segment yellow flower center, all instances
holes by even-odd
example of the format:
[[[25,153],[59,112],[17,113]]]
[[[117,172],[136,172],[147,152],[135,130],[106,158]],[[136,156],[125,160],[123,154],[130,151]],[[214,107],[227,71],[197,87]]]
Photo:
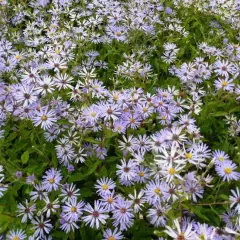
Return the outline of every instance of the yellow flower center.
[[[192,154],[190,153],[186,153],[185,157],[188,159],[192,159]]]
[[[111,236],[107,239],[110,240],[115,240],[115,237],[113,236]]]
[[[119,96],[117,95],[113,95],[113,98],[116,102],[118,100]]]
[[[140,173],[139,171],[139,176],[142,177],[144,176],[144,172],[142,170]]]
[[[166,120],[166,116],[162,116],[162,118],[161,116],[162,120]]]
[[[158,188],[156,188],[155,191],[156,194],[159,194],[160,193],[160,189]]]
[[[56,49],[55,52],[56,54],[60,54],[60,49]]]
[[[119,126],[118,125],[117,130],[121,130],[122,128],[123,127]]]
[[[111,197],[109,197],[107,201],[109,202],[107,203],[112,203],[113,202],[113,198]]]
[[[21,239],[17,236],[15,236],[14,235],[13,240],[19,240]],[[1,0],[0,1],[1,3]]]
[[[172,175],[174,175],[175,171],[175,169],[174,168],[170,168],[169,170],[169,174]]]
[[[118,37],[121,36],[121,32],[119,30],[116,34]]]
[[[47,116],[45,115],[44,114],[41,118],[42,121],[46,121],[47,120]]]
[[[76,212],[76,207],[71,207],[71,212]]]
[[[145,112],[145,114],[148,110],[148,108],[143,108],[143,112]]]
[[[16,57],[15,57],[17,60],[20,59],[21,56],[20,55],[16,55]],[[1,0],[0,1],[1,3]]]
[[[225,81],[224,81],[221,83],[222,87],[225,87],[229,84]]]
[[[108,189],[108,185],[107,184],[103,184],[102,187],[103,190],[107,190]]]
[[[200,234],[200,236],[199,236],[201,240],[205,240],[204,234]]]
[[[227,174],[231,174],[232,173],[232,169],[227,167],[228,168],[224,168],[224,172]]]
[[[90,115],[91,117],[95,117],[96,115],[95,111],[94,113],[93,111]]]
[[[218,159],[219,161],[223,161],[224,160],[223,156],[219,156]]]
[[[50,178],[49,181],[51,184],[55,183],[55,182],[54,178]]]

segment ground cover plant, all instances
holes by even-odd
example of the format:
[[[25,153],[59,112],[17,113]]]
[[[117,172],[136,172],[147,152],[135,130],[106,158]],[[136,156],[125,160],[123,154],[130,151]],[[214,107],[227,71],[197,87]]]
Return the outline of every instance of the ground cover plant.
[[[0,0],[0,239],[17,240],[52,239],[113,240],[128,239],[138,240],[165,239],[188,240],[227,240],[240,239],[240,152],[240,105],[240,0],[91,0]]]

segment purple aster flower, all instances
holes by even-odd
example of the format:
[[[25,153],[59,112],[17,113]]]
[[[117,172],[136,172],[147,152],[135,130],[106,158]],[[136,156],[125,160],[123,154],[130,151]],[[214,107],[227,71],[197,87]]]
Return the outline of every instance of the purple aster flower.
[[[149,182],[146,186],[145,191],[144,189],[146,201],[150,204],[155,204],[160,203],[162,198],[163,198],[163,194],[164,190],[166,193],[166,188],[167,190],[168,186],[166,182],[160,182],[158,179],[154,181],[153,180]]]
[[[41,125],[41,127],[45,130],[47,130],[51,128],[57,120],[56,116],[56,112],[53,110],[48,111],[48,107],[43,107],[39,109],[41,110],[35,112],[35,116],[32,119],[35,126],[37,126]]]
[[[140,165],[136,167],[136,172],[137,174],[135,178],[135,181],[139,183],[146,183],[147,181],[150,177],[149,173],[149,169],[144,167],[145,166]]]
[[[134,215],[133,214],[133,210],[131,207],[132,203],[123,199],[119,198],[117,201],[117,205],[115,209],[115,210],[112,211],[113,213],[112,219],[114,220],[113,224],[115,227],[119,226],[121,231],[126,230],[133,225],[133,219]]]
[[[139,150],[144,152],[145,151],[150,151],[152,147],[152,142],[150,138],[146,135],[145,134],[143,135],[139,135],[137,139],[136,140],[136,150]]]
[[[21,230],[15,230],[17,231],[12,230],[8,233],[10,234],[7,234],[6,238],[9,240],[23,240],[27,238],[27,237],[24,231],[20,229]]]
[[[17,209],[18,215],[16,216],[22,216],[22,220],[21,221],[22,223],[27,222],[28,219],[32,219],[33,217],[34,212],[36,209],[36,205],[34,204],[31,205],[31,207],[26,199],[25,206],[23,204],[19,203],[18,206],[18,211]]]
[[[48,197],[47,196],[44,200],[45,204],[45,206],[42,211],[43,213],[46,212],[46,217],[48,218],[50,217],[52,212],[55,213],[57,212],[55,211],[59,208],[60,208],[59,202],[58,198],[53,201],[50,201]]]
[[[116,171],[116,172],[123,184],[125,183],[123,182],[134,181],[136,176],[137,176],[136,168],[138,164],[134,161],[130,159],[127,163],[125,159],[122,159],[121,162],[122,163],[121,165],[117,165],[117,169],[120,169]]]
[[[227,212],[222,214],[222,220],[226,225],[226,227],[230,228],[234,228],[233,227],[238,225],[238,221],[237,221],[239,216],[238,212],[235,210],[228,210]]]
[[[68,200],[62,208],[62,212],[64,217],[67,221],[79,221],[80,216],[84,213],[83,212],[84,202],[80,201],[81,202],[77,202],[77,198],[72,198]]]
[[[44,189],[48,191],[49,192],[51,192],[53,190],[57,190],[59,187],[61,179],[62,179],[61,172],[56,170],[52,168],[45,172],[45,176],[43,176],[43,182],[42,182]]]
[[[230,160],[229,159],[228,153],[227,155],[224,151],[219,150],[215,150],[215,152],[214,150],[212,154],[214,161],[215,159],[215,164],[220,165],[226,160]]]
[[[62,193],[58,196],[63,197],[62,202],[68,201],[69,203],[70,199],[75,199],[73,198],[78,199],[76,198],[80,195],[79,192],[80,190],[75,188],[77,187],[72,183],[70,184],[72,185],[68,184],[64,184],[62,187],[61,192]]]
[[[127,126],[127,123],[121,120],[116,120],[115,122],[114,120],[113,127],[113,131],[116,132],[120,133],[121,134],[125,134]]]
[[[128,197],[131,199],[128,201],[132,202],[132,205],[135,213],[137,213],[142,210],[142,208],[145,202],[144,196],[144,192],[142,191],[140,191],[137,195],[137,192],[134,188],[134,194],[132,195],[133,194],[128,194]]]
[[[67,220],[62,212],[60,215],[60,225],[61,223],[60,229],[66,232],[67,233],[68,233],[72,230],[73,232],[74,230],[79,228],[79,227],[76,222],[72,220],[72,221]]]
[[[171,208],[171,207],[167,205],[163,207],[162,208],[161,204],[157,204],[154,208],[149,209],[148,212],[147,216],[150,220],[150,223],[154,225],[156,227],[162,226],[163,228],[166,225],[167,219],[166,215],[167,213]]]
[[[103,197],[100,200],[102,204],[102,206],[107,210],[105,211],[109,211],[109,212],[115,209],[117,205],[117,200],[118,200],[120,196],[119,195],[115,195],[115,194],[114,190],[113,192],[106,193],[100,197]]]
[[[109,218],[109,215],[104,213],[106,213],[106,210],[102,205],[100,201],[94,201],[94,209],[89,203],[85,206],[84,211],[88,213],[88,215],[82,218],[85,223],[90,225],[90,227],[94,228],[95,226],[98,230],[100,226],[100,223],[105,224],[106,224],[106,219]]]
[[[236,187],[236,191],[232,190],[231,189],[232,196],[230,196],[230,199],[229,199],[231,203],[230,207],[233,208],[235,205],[236,212],[237,210],[240,215],[240,192],[238,187]]]
[[[195,231],[196,229],[196,234],[198,235],[199,239],[210,239],[211,235],[212,237],[213,228],[207,225],[208,224],[203,224],[197,223],[193,225],[194,229]]]
[[[230,160],[226,160],[220,165],[216,165],[215,169],[218,175],[223,178],[223,181],[228,181],[233,180],[237,181],[240,177],[240,173],[234,171],[237,167],[237,165],[231,161]]]
[[[99,189],[97,191],[97,193],[101,196],[107,194],[105,193],[110,193],[111,191],[109,190],[114,190],[116,186],[116,185],[113,181],[112,179],[103,177],[104,178],[102,178],[98,180],[97,179],[97,184],[95,184],[95,188]]]
[[[50,219],[46,219],[45,221],[43,215],[41,215],[41,218],[36,217],[36,218],[32,220],[32,224],[35,225],[30,229],[35,230],[34,235],[37,239],[39,237],[40,239],[43,238],[50,233],[50,232],[53,227],[51,223],[50,224]]]
[[[116,121],[119,117],[121,114],[120,107],[119,109],[118,105],[108,104],[110,103],[106,103],[104,104],[98,105],[98,106],[100,113],[101,117],[105,120],[103,121],[107,121],[111,120]]]
[[[192,180],[188,178],[188,180],[187,178],[184,184],[184,190],[188,193],[189,193],[194,202],[197,202],[197,197],[202,198],[203,196],[204,189],[203,188],[196,180]]]
[[[104,236],[103,240],[119,240],[123,239],[123,236],[121,230],[119,233],[118,229],[115,228],[113,232],[112,230],[108,228],[108,229],[105,230],[103,234],[103,238]]]
[[[17,102],[22,103],[23,103],[23,106],[27,106],[37,101],[37,94],[35,90],[34,91],[34,86],[30,85],[21,85],[20,91],[16,92],[15,96],[14,96]]]
[[[47,192],[43,191],[45,190],[42,184],[36,185],[38,184],[34,185],[35,190],[30,192],[31,200],[36,201],[39,197],[39,200],[43,200],[44,197],[47,197]]]
[[[214,84],[217,90],[223,89],[223,90],[232,92],[234,90],[234,86],[233,79],[230,79],[230,80],[226,78],[227,79],[219,79],[214,81]]]

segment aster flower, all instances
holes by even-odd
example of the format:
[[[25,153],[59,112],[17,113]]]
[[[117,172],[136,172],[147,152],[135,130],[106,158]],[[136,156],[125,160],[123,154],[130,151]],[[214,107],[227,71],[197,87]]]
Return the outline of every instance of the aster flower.
[[[72,198],[68,200],[70,201],[65,202],[65,204],[62,208],[63,215],[66,220],[71,222],[72,221],[78,221],[80,217],[83,213],[83,211],[84,203],[82,201],[78,202],[77,203],[77,198]]]
[[[34,204],[31,205],[31,207],[26,199],[25,206],[23,204],[19,203],[18,206],[18,211],[17,209],[18,215],[16,216],[22,216],[22,220],[21,221],[22,223],[27,222],[28,218],[29,219],[31,220],[33,217],[34,212],[36,209],[36,205]]]
[[[215,159],[215,164],[219,165],[226,160],[230,160],[228,154],[227,154],[223,151],[219,150],[215,150],[215,152],[214,150],[212,154],[213,156],[214,161]]]
[[[155,227],[164,226],[166,225],[167,219],[167,215],[166,217],[167,212],[171,209],[170,206],[167,205],[163,207],[162,208],[161,204],[157,204],[154,208],[149,209],[147,213],[148,213],[147,216],[150,220],[150,223],[154,225]]]
[[[167,189],[165,188],[168,188],[168,186],[165,182],[161,182],[158,180],[153,181],[152,179],[146,186],[145,190],[144,190],[146,201],[150,204],[155,204],[160,203],[162,198],[163,198],[163,191]]]
[[[179,164],[175,165],[174,166],[172,162],[170,162],[170,163],[163,166],[161,172],[164,177],[165,179],[166,177],[166,182],[172,182],[174,178],[175,177],[181,180],[182,180],[182,178],[179,174],[179,173],[184,167],[184,166]]]
[[[66,232],[67,233],[71,232],[69,231],[74,231],[75,229],[79,229],[79,226],[77,225],[77,221],[72,221],[74,220],[68,221],[70,220],[65,219],[63,212],[60,216],[60,229]]]
[[[45,176],[43,176],[43,182],[42,182],[44,189],[48,191],[49,192],[51,192],[53,190],[57,190],[59,187],[61,179],[62,179],[61,172],[56,170],[52,168],[45,172]]]
[[[237,167],[237,165],[231,161],[230,160],[226,160],[220,165],[216,165],[216,167],[215,168],[218,175],[223,178],[223,181],[228,181],[233,180],[237,181],[240,177],[240,173],[234,171]]]
[[[87,154],[82,152],[85,150],[83,148],[79,148],[76,155],[75,160],[75,161],[77,164],[80,160],[81,163],[85,162],[85,158],[87,157]]]
[[[126,138],[123,134],[122,138],[123,136],[123,141],[119,140],[118,139],[119,144],[119,148],[122,150],[127,150],[131,152],[132,151],[136,148],[137,143],[136,138],[131,135]]]
[[[194,200],[192,201],[197,202],[197,197],[202,198],[203,198],[203,194],[204,190],[202,186],[193,178],[189,177],[187,177],[185,182],[184,185],[184,191],[190,194],[190,197]]]
[[[112,230],[108,228],[108,229],[105,230],[103,234],[103,238],[104,236],[103,240],[119,240],[123,239],[123,236],[121,231],[118,231],[118,230],[116,227],[113,232]]]
[[[27,238],[27,237],[24,231],[20,229],[20,230],[13,231],[15,230],[13,230],[9,232],[9,235],[8,233],[6,237],[7,239],[8,240],[23,240]]]
[[[113,214],[112,219],[114,220],[113,224],[115,227],[119,226],[121,231],[125,230],[132,226],[133,224],[133,210],[131,207],[131,202],[127,201],[126,201],[123,199],[119,198],[117,201],[117,204],[115,210],[112,211]]]
[[[190,223],[187,227],[185,231],[182,230],[184,229],[181,229],[178,219],[176,219],[173,221],[176,228],[176,230],[168,226],[165,227],[168,229],[163,231],[171,237],[175,239],[181,239],[192,240],[196,240],[196,236],[195,231],[192,230],[192,224]]]
[[[100,227],[100,223],[104,224],[106,223],[106,219],[109,218],[109,215],[104,213],[106,213],[106,211],[104,207],[102,207],[101,201],[94,201],[94,209],[89,203],[84,207],[84,211],[88,213],[88,215],[82,218],[85,223],[90,225],[93,229],[95,227],[98,229]]]
[[[39,111],[35,111],[34,117],[32,119],[35,126],[37,126],[41,125],[41,127],[45,130],[47,130],[51,128],[57,120],[56,116],[56,112],[52,109],[49,111],[48,112],[48,107],[41,107]]]
[[[151,146],[152,144],[151,140],[148,136],[144,135],[139,135],[137,139],[136,137],[136,145],[135,149],[138,150],[142,151],[142,152],[146,151],[150,151],[151,150]]]
[[[44,218],[42,214],[41,217],[36,217],[36,218],[32,220],[32,224],[35,225],[30,229],[35,230],[34,235],[37,239],[37,237],[42,238],[43,238],[48,234],[49,234],[52,228],[53,228],[52,224],[51,224],[49,219],[44,220]]]
[[[132,202],[132,205],[135,213],[137,213],[142,210],[142,208],[145,202],[144,195],[144,191],[140,191],[137,195],[137,192],[134,188],[134,195],[130,194],[128,194],[128,197],[131,199],[128,201]]]
[[[230,196],[230,199],[229,199],[231,203],[230,207],[233,208],[234,206],[237,212],[238,210],[239,215],[240,213],[240,192],[238,187],[237,186],[235,191],[233,190],[231,190],[232,196]]]
[[[45,189],[43,185],[42,184],[36,185],[38,184],[34,185],[35,190],[31,191],[30,194],[31,198],[30,199],[34,201],[36,201],[39,197],[39,200],[43,200],[44,197],[47,197],[47,192],[44,191]]]
[[[217,75],[228,77],[230,73],[231,74],[234,74],[236,71],[236,66],[232,63],[228,63],[230,62],[222,60],[217,60],[214,64],[214,71],[215,71]]]
[[[218,90],[222,89],[226,91],[230,91],[232,92],[234,88],[234,86],[233,79],[230,79],[230,80],[226,78],[227,79],[219,79],[214,81],[214,84],[217,90]]]
[[[146,183],[147,181],[150,177],[149,173],[149,169],[144,167],[145,166],[140,165],[136,167],[136,172],[137,174],[135,178],[135,181],[139,183]]]
[[[137,174],[136,171],[136,166],[137,166],[136,162],[130,159],[127,163],[125,159],[122,159],[121,161],[122,165],[118,165],[117,163],[117,169],[120,169],[116,171],[117,175],[119,175],[120,178],[123,182],[124,184],[124,181],[133,181]]]
[[[120,196],[119,195],[115,195],[114,189],[112,192],[106,193],[105,194],[101,196],[100,200],[102,205],[102,207],[104,207],[106,211],[110,211],[109,212],[115,209],[117,205],[117,200],[118,200]]]
[[[58,196],[63,197],[62,202],[68,201],[69,203],[70,199],[75,199],[73,198],[78,199],[76,198],[80,195],[79,192],[80,190],[75,188],[77,187],[72,183],[70,184],[64,184],[61,189],[61,194]]]
[[[55,213],[58,208],[60,208],[59,201],[58,199],[53,200],[55,201],[50,201],[48,197],[47,196],[44,200],[45,204],[45,206],[42,210],[43,213],[46,212],[46,217],[48,218],[50,217],[52,212]]]
[[[195,225],[193,226],[196,231],[197,239],[199,240],[203,240],[201,239],[206,240],[211,239],[212,234],[213,230],[214,229],[206,224],[195,223],[197,224],[193,224]]]
[[[99,195],[103,195],[107,193],[110,193],[111,190],[115,190],[113,189],[117,186],[116,185],[113,181],[112,179],[108,178],[104,178],[106,177],[102,178],[98,180],[97,179],[97,184],[95,184],[95,188],[97,188],[97,192]]]
[[[37,101],[37,94],[33,85],[21,85],[19,90],[20,91],[16,92],[15,97],[16,101],[23,104],[23,106],[27,106]]]
[[[102,104],[98,106],[101,113],[100,112],[102,119],[103,117],[104,121],[108,121],[111,120],[116,121],[119,117],[121,113],[120,108],[119,109],[118,105],[108,104],[109,103],[106,103]]]

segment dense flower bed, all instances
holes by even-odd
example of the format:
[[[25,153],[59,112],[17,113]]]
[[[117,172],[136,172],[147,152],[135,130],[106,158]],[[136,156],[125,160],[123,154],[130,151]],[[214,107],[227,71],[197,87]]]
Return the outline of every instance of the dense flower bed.
[[[227,240],[240,239],[240,170],[240,137],[240,105],[240,0],[119,0],[115,1],[103,0],[0,0],[0,235],[0,239],[20,240],[47,239],[118,240],[122,239],[145,240],[157,239],[198,240]]]

